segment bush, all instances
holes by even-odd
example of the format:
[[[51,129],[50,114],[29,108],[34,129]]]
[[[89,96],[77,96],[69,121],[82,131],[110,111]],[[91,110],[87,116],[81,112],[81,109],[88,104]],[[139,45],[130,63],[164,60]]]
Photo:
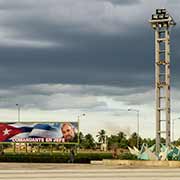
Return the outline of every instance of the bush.
[[[68,162],[70,158],[69,153],[51,153],[53,154],[47,153],[43,153],[29,154],[23,153],[19,154],[17,153],[5,153],[5,154],[0,156],[0,162],[24,162],[43,163],[66,163]],[[108,159],[112,159],[112,154],[110,153],[77,153],[79,154],[75,155],[75,163],[90,163],[91,160],[97,160]]]
[[[76,155],[75,160],[76,163],[90,163],[91,160],[97,160],[108,159],[112,159],[112,154],[110,153],[80,153]]]
[[[118,159],[125,160],[137,160],[137,156],[134,155],[130,153],[123,153],[119,155],[118,158]]]

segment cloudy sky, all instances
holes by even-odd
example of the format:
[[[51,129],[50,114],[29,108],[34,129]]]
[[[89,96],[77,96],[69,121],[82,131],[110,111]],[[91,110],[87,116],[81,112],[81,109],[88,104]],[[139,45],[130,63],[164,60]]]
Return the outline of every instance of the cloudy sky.
[[[178,48],[180,45],[180,14],[179,12],[180,4],[179,0],[73,0],[0,0],[0,112],[0,117],[1,121],[17,121],[17,109],[16,104],[18,103],[21,108],[21,121],[76,121],[78,116],[80,116],[81,122],[80,126],[82,132],[96,134],[100,129],[104,129],[109,133],[116,133],[121,130],[128,134],[136,131],[137,123],[137,113],[126,109],[131,108],[140,110],[140,134],[144,137],[155,137],[155,113],[154,82],[154,33],[148,22],[156,8],[167,8],[169,12],[174,18],[178,25],[171,30],[171,80],[172,90],[171,92],[172,118],[176,118],[180,116],[180,95],[178,92],[180,88],[180,82],[177,80],[180,75],[180,52]],[[180,132],[175,128],[176,137],[180,136]],[[180,126],[180,122],[176,121],[176,127]],[[83,112],[87,115],[82,117]]]

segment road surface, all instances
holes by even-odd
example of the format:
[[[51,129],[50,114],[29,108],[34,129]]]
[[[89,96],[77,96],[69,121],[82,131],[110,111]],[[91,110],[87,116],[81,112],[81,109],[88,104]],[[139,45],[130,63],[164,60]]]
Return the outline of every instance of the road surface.
[[[123,168],[119,166],[111,166],[93,165],[71,164],[70,165],[66,164],[43,164],[37,163],[39,164],[29,163],[0,163],[0,179],[5,180],[43,180],[51,180],[49,179],[58,180],[166,180],[180,180],[180,169],[173,169],[171,168],[167,169],[157,168],[159,169],[151,168],[146,169],[138,168]]]

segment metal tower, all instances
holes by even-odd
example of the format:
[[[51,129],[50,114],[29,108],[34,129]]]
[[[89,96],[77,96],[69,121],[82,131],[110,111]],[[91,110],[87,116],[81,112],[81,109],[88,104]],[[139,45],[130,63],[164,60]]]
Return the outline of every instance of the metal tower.
[[[170,37],[169,32],[170,28],[176,24],[173,19],[168,13],[165,9],[156,9],[156,13],[152,15],[152,19],[148,22],[150,22],[152,27],[155,31],[155,81],[156,103],[156,153],[160,152],[160,150],[161,138],[164,133],[166,141],[166,146],[169,146],[171,141],[170,138]]]

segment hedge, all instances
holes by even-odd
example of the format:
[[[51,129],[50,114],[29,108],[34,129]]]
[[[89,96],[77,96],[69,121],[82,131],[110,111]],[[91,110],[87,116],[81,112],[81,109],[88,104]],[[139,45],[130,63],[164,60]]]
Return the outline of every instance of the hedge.
[[[6,153],[0,156],[0,162],[24,162],[43,163],[66,163],[68,162],[70,158],[69,153],[51,153],[53,154],[47,153],[36,153],[32,154],[20,153],[21,154],[15,153]],[[97,160],[108,159],[112,159],[112,154],[110,153],[79,153],[75,155],[75,159],[74,162],[77,163],[90,163],[91,160]]]
[[[130,153],[123,153],[119,155],[118,158],[118,159],[125,160],[137,160],[137,156],[134,155]]]

